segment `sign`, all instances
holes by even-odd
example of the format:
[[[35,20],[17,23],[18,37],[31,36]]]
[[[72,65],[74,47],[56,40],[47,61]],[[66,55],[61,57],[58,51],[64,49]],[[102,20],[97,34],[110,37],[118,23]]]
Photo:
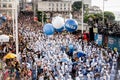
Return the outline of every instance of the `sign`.
[[[93,32],[95,33],[98,33],[98,28],[93,28]]]
[[[0,70],[2,70],[3,66],[1,61],[0,64]]]
[[[114,48],[117,48],[118,52],[120,52],[120,38],[116,37],[113,37],[109,36],[108,39],[108,47],[114,50]]]
[[[95,34],[94,37],[95,35],[94,39],[96,43],[96,44],[101,45],[102,45],[103,37],[102,39],[103,36],[99,34]]]

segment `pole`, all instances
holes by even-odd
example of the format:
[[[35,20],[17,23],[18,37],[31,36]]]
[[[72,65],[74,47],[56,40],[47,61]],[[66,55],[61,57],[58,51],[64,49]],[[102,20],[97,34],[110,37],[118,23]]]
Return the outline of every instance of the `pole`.
[[[15,6],[15,19],[16,27],[15,25],[16,29],[15,33],[16,35],[15,34],[16,39],[15,37],[16,45],[16,55],[18,55],[19,49],[18,44],[19,46],[18,41],[18,13],[17,9],[18,11],[17,7],[18,7],[16,3]],[[17,0],[15,0],[16,2],[17,4]]]
[[[36,4],[35,0],[33,0],[33,4],[34,14],[34,18],[36,14]]]
[[[15,34],[14,29],[15,25],[14,22],[15,24],[14,17],[15,17],[14,12],[14,5],[15,5],[13,1],[12,10],[12,15],[13,27],[13,39],[15,42]]]
[[[103,15],[102,13],[103,17],[103,28],[104,26],[104,0],[103,1]]]
[[[43,21],[44,18],[44,14],[42,10],[42,27],[44,24],[44,19]]]
[[[70,19],[72,19],[71,8],[71,1],[69,1],[69,13]]]
[[[83,33],[83,20],[84,12],[83,8],[84,6],[83,7],[84,1],[82,0],[82,35]]]

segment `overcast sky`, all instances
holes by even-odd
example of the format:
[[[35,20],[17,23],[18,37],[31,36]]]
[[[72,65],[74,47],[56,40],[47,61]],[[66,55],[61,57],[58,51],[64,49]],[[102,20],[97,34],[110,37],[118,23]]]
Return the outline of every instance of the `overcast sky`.
[[[120,13],[120,0],[104,0],[105,1],[104,4],[104,9],[105,11],[109,11],[118,12],[119,11]],[[103,0],[96,0],[92,0],[92,5],[94,5],[99,6],[103,11]]]

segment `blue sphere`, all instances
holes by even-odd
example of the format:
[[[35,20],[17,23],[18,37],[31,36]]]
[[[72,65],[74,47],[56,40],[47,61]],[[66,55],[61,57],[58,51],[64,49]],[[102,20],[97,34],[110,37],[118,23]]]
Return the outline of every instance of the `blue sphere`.
[[[64,26],[60,27],[62,28],[56,29],[54,29],[58,32],[62,32],[64,30]]]
[[[65,26],[66,30],[70,32],[73,32],[77,30],[78,26],[78,25],[77,21],[73,20],[74,19],[70,19],[66,21]]]
[[[7,18],[4,16],[2,16],[2,20],[5,21],[6,21]]]
[[[45,24],[43,28],[43,30],[44,34],[49,35],[53,35],[54,33],[54,29],[52,24],[48,23],[49,24]]]

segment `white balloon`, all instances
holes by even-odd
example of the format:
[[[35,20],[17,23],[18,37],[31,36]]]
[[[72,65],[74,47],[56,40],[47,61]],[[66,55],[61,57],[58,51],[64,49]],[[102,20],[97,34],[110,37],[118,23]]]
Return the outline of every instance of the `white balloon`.
[[[2,17],[3,16],[0,12],[0,17]]]
[[[78,22],[75,20],[74,20],[76,23],[78,26]]]
[[[64,23],[64,19],[62,17],[56,16],[56,17],[52,19],[52,23],[54,27],[54,28],[59,29],[62,27],[63,27]]]

